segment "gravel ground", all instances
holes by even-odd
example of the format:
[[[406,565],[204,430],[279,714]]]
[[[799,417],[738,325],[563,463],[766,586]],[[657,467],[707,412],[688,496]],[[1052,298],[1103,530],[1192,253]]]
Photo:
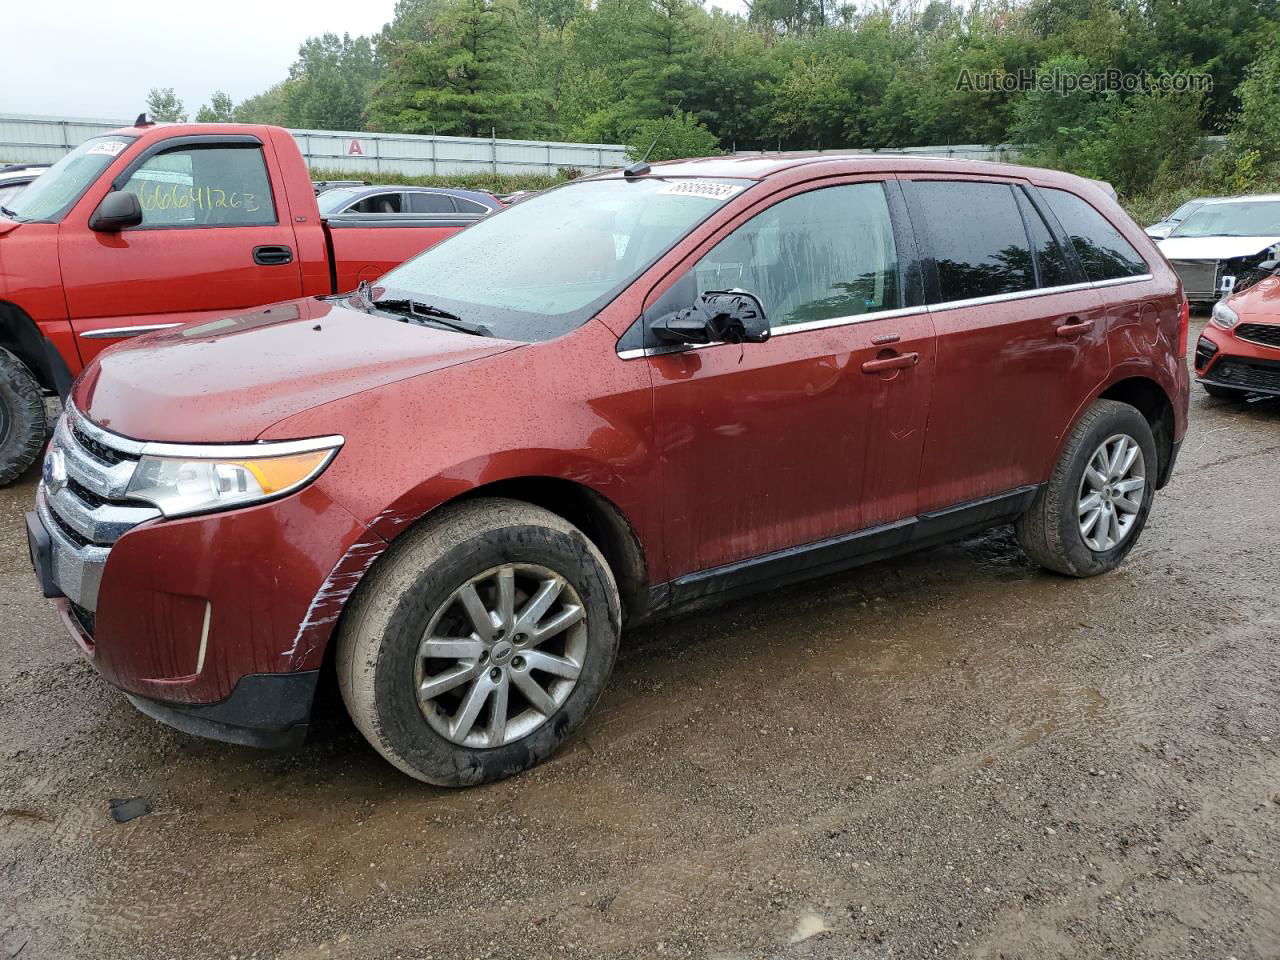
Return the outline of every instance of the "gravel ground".
[[[1195,389],[1190,433],[1173,483],[1159,496],[1142,541],[1119,571],[1091,581],[1066,580],[1031,568],[1007,530],[628,634],[614,679],[586,728],[551,762],[509,782],[457,793],[422,787],[383,763],[339,715],[302,750],[285,756],[197,740],[147,720],[91,671],[32,585],[20,518],[33,497],[34,475],[0,497],[0,958],[646,958],[1070,957],[1247,958],[1280,957],[1280,553],[1280,401],[1249,405],[1211,400]],[[146,797],[151,813],[121,825],[109,816],[111,799]]]

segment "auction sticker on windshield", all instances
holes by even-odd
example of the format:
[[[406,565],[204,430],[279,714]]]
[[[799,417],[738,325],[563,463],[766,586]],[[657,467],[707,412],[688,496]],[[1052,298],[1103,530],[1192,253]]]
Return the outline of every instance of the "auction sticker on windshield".
[[[87,152],[87,155],[106,155],[114,157],[118,155],[128,145],[126,141],[115,140],[111,141],[103,141],[93,145]]]
[[[744,186],[740,184],[734,184],[705,180],[681,180],[663,184],[655,193],[662,195],[680,195],[695,196],[719,200],[726,200],[743,190]]]

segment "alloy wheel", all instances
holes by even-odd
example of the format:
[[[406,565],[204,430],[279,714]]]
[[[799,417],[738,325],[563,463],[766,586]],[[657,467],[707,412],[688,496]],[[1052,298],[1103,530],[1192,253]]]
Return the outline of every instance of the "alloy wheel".
[[[1145,460],[1140,446],[1135,439],[1125,434],[1116,434],[1103,441],[1091,456],[1082,478],[1078,498],[1078,525],[1085,545],[1095,552],[1109,551],[1124,541],[1134,529],[1143,501],[1146,483]]]
[[[526,736],[542,726],[561,707],[577,684],[588,648],[587,612],[572,584],[554,571],[536,564],[506,564],[475,575],[453,592],[434,614],[415,657],[415,684],[420,708],[432,729],[453,743],[475,748],[498,747]]]

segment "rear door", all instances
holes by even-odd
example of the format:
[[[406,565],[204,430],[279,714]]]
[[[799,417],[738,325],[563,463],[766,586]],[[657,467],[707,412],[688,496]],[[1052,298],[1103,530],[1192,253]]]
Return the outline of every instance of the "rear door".
[[[85,362],[112,343],[143,328],[299,297],[303,291],[287,201],[271,187],[281,180],[274,155],[255,135],[179,137],[161,141],[139,155],[113,182],[113,188],[137,194],[145,216],[141,225],[111,234],[88,229],[88,211],[82,209],[62,222],[59,246],[63,281],[70,317]]]
[[[662,351],[651,346],[644,361],[652,366],[656,442],[663,460],[665,521],[670,568],[675,575],[706,571],[913,516],[916,509],[916,484],[927,419],[934,347],[931,324],[920,295],[916,260],[896,180],[800,186],[748,213],[704,246],[645,312],[649,319],[689,305],[698,293],[739,287],[760,297],[773,332],[766,343]]]
[[[931,314],[937,337],[938,359],[920,479],[920,513],[991,497],[1043,482],[1074,412],[1110,369],[1102,298],[1082,274],[1075,257],[1057,240],[1020,181],[932,176],[905,182],[913,223],[921,240]]]

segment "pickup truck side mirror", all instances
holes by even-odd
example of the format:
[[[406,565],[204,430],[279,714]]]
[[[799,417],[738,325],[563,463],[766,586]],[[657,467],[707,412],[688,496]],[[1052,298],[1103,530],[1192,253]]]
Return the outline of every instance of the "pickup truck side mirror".
[[[112,191],[105,196],[90,218],[88,225],[90,229],[99,232],[114,232],[141,224],[143,220],[143,212],[137,194],[125,191]]]
[[[651,329],[656,338],[667,344],[706,344],[716,342],[745,343],[762,343],[770,337],[770,329],[762,304],[755,295],[743,290],[709,291],[698,297],[693,306],[665,314],[652,322]]]

